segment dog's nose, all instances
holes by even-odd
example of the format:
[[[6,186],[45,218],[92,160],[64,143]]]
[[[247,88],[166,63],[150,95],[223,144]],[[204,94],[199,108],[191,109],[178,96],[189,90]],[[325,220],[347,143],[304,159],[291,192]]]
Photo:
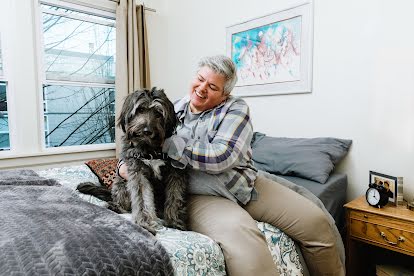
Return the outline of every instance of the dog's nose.
[[[148,128],[150,127],[145,127],[143,130],[143,134],[147,136],[151,136],[153,133],[152,129]]]

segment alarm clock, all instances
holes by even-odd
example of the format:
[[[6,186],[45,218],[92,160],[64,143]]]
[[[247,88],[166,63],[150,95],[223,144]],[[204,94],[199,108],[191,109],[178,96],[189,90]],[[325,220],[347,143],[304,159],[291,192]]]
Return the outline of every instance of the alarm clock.
[[[388,202],[389,196],[389,192],[384,186],[373,183],[369,184],[369,187],[366,192],[366,199],[369,205],[380,208],[381,207],[385,206]]]

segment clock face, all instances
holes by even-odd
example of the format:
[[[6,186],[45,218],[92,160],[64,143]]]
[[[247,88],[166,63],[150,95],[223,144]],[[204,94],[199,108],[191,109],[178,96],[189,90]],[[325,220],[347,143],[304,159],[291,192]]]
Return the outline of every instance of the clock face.
[[[380,200],[380,194],[378,190],[374,188],[370,188],[367,190],[366,197],[366,198],[369,204],[374,206],[378,204]]]

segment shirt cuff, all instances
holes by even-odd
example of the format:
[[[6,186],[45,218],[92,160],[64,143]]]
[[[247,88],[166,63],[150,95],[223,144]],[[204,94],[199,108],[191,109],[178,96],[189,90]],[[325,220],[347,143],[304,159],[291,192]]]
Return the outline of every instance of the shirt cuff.
[[[120,178],[121,178],[125,180],[120,174],[119,171],[120,167],[124,164],[125,164],[125,161],[121,159],[120,158],[117,164],[116,173]]]
[[[173,167],[182,167],[177,164],[177,162],[183,165],[183,169],[188,163],[187,159],[184,156],[184,150],[186,149],[187,145],[187,140],[181,137],[179,137],[175,135],[172,136],[166,139],[163,145],[163,152],[167,153],[168,157],[176,161],[172,163],[176,165]]]

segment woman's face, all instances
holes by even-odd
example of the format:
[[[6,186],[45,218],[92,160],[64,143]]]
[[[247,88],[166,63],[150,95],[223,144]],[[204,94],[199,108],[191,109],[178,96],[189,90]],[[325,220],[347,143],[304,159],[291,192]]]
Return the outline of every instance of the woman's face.
[[[222,102],[227,99],[228,95],[224,95],[224,87],[226,80],[224,76],[215,72],[207,66],[203,66],[205,67],[200,68],[191,84],[190,89],[190,108],[193,113],[199,113],[209,109],[213,108],[218,105]]]

